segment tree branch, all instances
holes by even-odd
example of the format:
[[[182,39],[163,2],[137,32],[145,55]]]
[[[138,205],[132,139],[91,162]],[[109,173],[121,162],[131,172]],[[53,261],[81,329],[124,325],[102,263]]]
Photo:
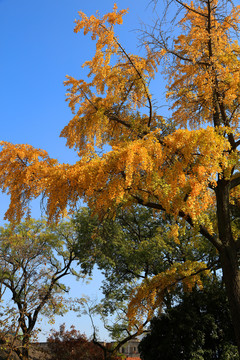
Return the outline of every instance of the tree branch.
[[[189,11],[193,12],[203,17],[207,17],[207,15],[198,11],[197,10],[192,8],[185,3],[183,3],[183,2],[179,0],[175,0],[177,3]]]
[[[222,246],[222,244],[216,237],[212,236],[206,228],[202,225],[199,226],[199,231],[201,235],[202,235],[211,242],[214,247],[218,249],[216,250],[220,250]],[[165,208],[160,204],[148,201],[146,202],[142,200],[139,196],[133,195],[132,196],[138,203],[147,207],[166,212]],[[180,210],[178,214],[178,216],[182,218],[186,221],[187,221],[190,226],[193,227],[194,227],[193,221],[191,217],[187,214],[184,212]]]
[[[240,185],[240,174],[239,172],[235,174],[231,177],[230,182],[230,189],[231,189],[239,185]]]

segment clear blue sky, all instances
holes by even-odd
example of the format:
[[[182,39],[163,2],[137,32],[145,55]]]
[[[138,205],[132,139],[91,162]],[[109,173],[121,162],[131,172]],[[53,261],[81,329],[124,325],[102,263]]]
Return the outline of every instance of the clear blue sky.
[[[92,57],[94,50],[94,45],[89,36],[85,37],[81,34],[73,33],[74,21],[78,16],[78,11],[82,10],[89,15],[94,14],[98,10],[103,14],[112,10],[115,1],[109,0],[98,1],[94,0],[0,0],[0,49],[1,53],[0,68],[1,87],[0,94],[0,139],[14,143],[27,143],[39,148],[47,150],[51,157],[57,158],[61,162],[76,162],[77,156],[73,151],[66,148],[64,139],[59,138],[60,131],[68,123],[72,115],[65,101],[65,88],[63,84],[66,74],[81,78],[85,76],[80,64]],[[133,53],[136,49],[136,35],[132,30],[140,28],[140,20],[149,23],[152,17],[152,6],[148,6],[151,0],[119,0],[117,3],[119,8],[129,8],[129,14],[124,17],[124,24],[118,30],[120,40],[128,51]],[[101,277],[96,272],[93,283],[83,287],[81,283],[75,283],[70,277],[67,281],[73,290],[71,295],[80,297],[84,293],[94,296],[99,295],[98,289],[100,285]],[[65,318],[56,319],[56,327],[64,321],[68,325],[75,324],[80,331],[90,335],[91,330],[89,319],[78,319],[71,313]],[[3,224],[3,215],[6,210],[8,200],[6,196],[0,195],[1,204],[0,211],[1,226]],[[33,205],[33,214],[35,218],[40,217],[39,203]],[[101,329],[102,339],[106,338],[106,333]],[[44,321],[43,325],[44,331],[49,328]],[[45,339],[42,335],[41,340]]]

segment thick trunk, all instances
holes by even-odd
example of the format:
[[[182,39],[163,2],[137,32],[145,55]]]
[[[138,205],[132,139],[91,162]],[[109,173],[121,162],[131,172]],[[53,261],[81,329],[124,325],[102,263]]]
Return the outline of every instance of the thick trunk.
[[[223,273],[223,277],[226,288],[232,320],[239,353],[240,355],[240,273],[239,269],[238,264],[237,254],[235,250],[230,248],[227,248],[220,252],[220,257]]]
[[[229,201],[230,184],[228,180],[220,179],[216,188],[217,210],[217,214],[219,238],[222,244],[219,249],[220,258],[223,274],[223,279],[225,284],[230,307],[230,311],[239,353],[240,356],[240,274],[238,262],[238,252],[236,244],[232,234]]]

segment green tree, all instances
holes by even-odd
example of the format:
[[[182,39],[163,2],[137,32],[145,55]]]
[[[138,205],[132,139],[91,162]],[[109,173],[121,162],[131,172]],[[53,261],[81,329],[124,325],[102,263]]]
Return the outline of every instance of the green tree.
[[[12,347],[22,360],[28,359],[29,353],[30,340],[34,333],[35,328],[40,315],[52,316],[55,314],[63,314],[67,309],[63,296],[68,290],[65,285],[61,283],[61,279],[69,274],[73,273],[80,276],[72,268],[73,263],[76,259],[74,249],[76,238],[74,233],[72,224],[68,223],[62,223],[57,226],[48,226],[45,221],[38,221],[31,219],[23,223],[18,224],[13,230],[10,225],[0,228],[0,282],[7,290],[5,295],[9,295],[8,296],[2,306],[2,312],[1,327],[3,332],[15,334],[10,340]],[[12,340],[17,339],[22,341],[19,347],[19,341],[14,344]]]
[[[139,347],[142,360],[228,360],[239,359],[236,342],[232,326],[225,289],[220,281],[214,278],[201,290],[194,288],[191,293],[183,293],[178,304],[159,316],[152,319],[149,332],[141,341]]]
[[[114,217],[108,217],[101,221],[97,217],[92,215],[91,210],[85,207],[80,209],[74,217],[74,223],[78,239],[75,251],[82,271],[90,275],[95,264],[101,270],[105,277],[104,283],[102,287],[103,292],[108,300],[109,312],[114,312],[114,302],[120,301],[128,299],[133,288],[138,283],[144,279],[150,278],[169,269],[174,262],[183,263],[190,261],[204,262],[206,268],[214,271],[220,266],[219,261],[219,256],[214,247],[200,235],[189,226],[184,223],[179,223],[171,216],[162,217],[158,214],[156,214],[150,209],[139,206],[135,206],[130,209],[124,209],[119,208]],[[176,225],[178,226],[178,235],[177,240],[173,230]],[[111,303],[113,307],[111,311]]]
[[[89,298],[86,302],[87,312],[91,319],[94,328],[93,318],[96,313],[100,315],[105,326],[117,343],[130,339],[136,336],[139,330],[137,325],[130,332],[129,325],[129,320],[127,316],[127,308],[132,291],[143,281],[147,281],[158,274],[168,271],[174,263],[184,264],[194,260],[205,264],[203,274],[207,268],[213,275],[220,266],[219,256],[213,247],[189,226],[180,223],[177,243],[172,229],[176,224],[176,219],[170,216],[162,218],[149,209],[137,206],[129,210],[124,210],[120,208],[114,218],[107,218],[100,222],[96,216],[92,216],[91,211],[86,208],[80,209],[74,218],[74,222],[78,236],[78,242],[75,250],[82,270],[85,274],[90,274],[95,264],[101,270],[105,277],[102,287],[102,291],[105,296],[99,304],[90,305]],[[184,290],[180,282],[174,289],[164,288],[163,303],[160,309],[171,308],[173,303],[177,301]],[[145,329],[150,318],[144,317],[141,324],[145,326],[141,330]],[[110,314],[111,322],[107,321]],[[96,339],[97,332],[93,331]]]

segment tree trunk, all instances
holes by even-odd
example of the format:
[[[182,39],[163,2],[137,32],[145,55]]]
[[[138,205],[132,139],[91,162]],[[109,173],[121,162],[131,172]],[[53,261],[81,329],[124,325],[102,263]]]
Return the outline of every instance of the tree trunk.
[[[29,358],[29,350],[30,342],[30,338],[29,334],[24,334],[23,336],[22,343],[21,360],[28,360]]]
[[[240,273],[238,263],[237,255],[237,251],[231,248],[226,248],[220,253],[220,257],[223,273],[223,278],[225,285],[229,302],[230,311],[236,339],[239,353],[240,355]]]
[[[226,288],[233,325],[239,354],[240,356],[240,274],[238,260],[238,250],[232,234],[231,225],[231,220],[229,203],[230,183],[228,180],[223,179],[219,179],[218,184],[215,190],[217,203],[217,214],[219,238],[222,244],[218,250],[219,251],[223,274],[223,278]]]

